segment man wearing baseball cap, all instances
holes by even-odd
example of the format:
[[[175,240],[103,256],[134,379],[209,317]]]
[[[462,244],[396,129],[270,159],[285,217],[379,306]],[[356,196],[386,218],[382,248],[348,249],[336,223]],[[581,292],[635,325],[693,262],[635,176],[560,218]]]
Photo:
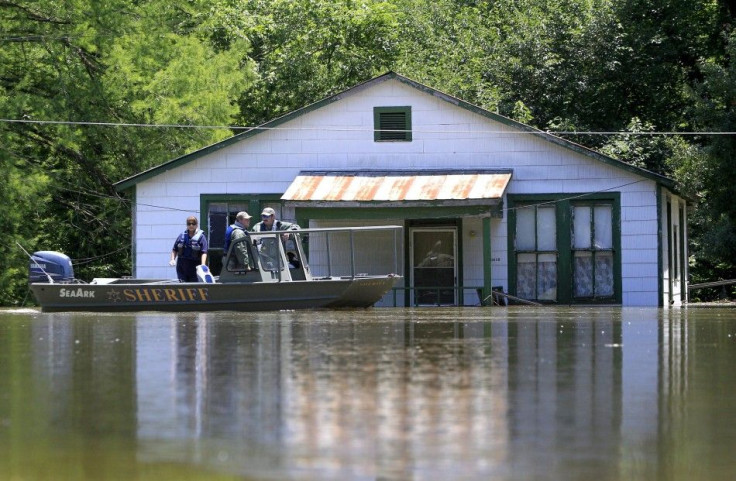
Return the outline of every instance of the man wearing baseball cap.
[[[261,216],[261,221],[254,226],[252,230],[254,232],[261,232],[276,231],[293,230],[300,229],[298,225],[276,219],[276,214],[273,208],[267,207],[263,209]],[[274,239],[263,239],[262,245],[265,249],[260,250],[262,254],[266,254],[272,258],[277,258],[278,249],[274,244]],[[288,234],[282,234],[282,241],[286,243],[291,235]]]
[[[261,222],[259,222],[253,227],[252,231],[257,232],[287,230],[291,229],[294,225],[294,224],[276,219],[274,209],[270,207],[263,208],[261,215]]]

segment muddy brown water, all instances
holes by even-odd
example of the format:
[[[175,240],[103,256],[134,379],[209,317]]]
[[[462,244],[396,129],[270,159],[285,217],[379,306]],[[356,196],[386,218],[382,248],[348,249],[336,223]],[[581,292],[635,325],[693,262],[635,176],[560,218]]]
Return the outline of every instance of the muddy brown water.
[[[736,470],[736,308],[693,308],[681,309],[496,307],[492,308],[434,308],[254,313],[160,314],[45,314],[29,309],[0,311],[0,480],[197,480],[695,480],[734,480]]]

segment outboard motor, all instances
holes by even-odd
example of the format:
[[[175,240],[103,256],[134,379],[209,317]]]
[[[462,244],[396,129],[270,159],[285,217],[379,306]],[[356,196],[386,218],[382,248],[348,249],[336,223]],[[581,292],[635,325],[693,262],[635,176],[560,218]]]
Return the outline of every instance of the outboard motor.
[[[51,282],[70,282],[74,280],[74,274],[71,259],[64,254],[52,251],[40,251],[34,253],[31,257],[29,264],[29,283],[42,282],[42,283]]]

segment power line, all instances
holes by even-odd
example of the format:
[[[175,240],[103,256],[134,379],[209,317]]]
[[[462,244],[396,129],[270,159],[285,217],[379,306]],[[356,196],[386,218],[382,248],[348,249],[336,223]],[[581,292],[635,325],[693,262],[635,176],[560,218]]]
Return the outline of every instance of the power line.
[[[214,129],[278,131],[324,131],[347,132],[373,132],[377,131],[390,132],[437,133],[519,135],[529,134],[533,135],[546,134],[553,135],[592,136],[599,135],[603,136],[620,135],[662,136],[670,136],[685,135],[689,136],[710,135],[736,135],[736,131],[640,131],[636,132],[628,131],[564,131],[542,130],[473,130],[417,129],[406,130],[398,129],[386,129],[334,127],[278,127],[256,126],[173,124],[127,123],[113,122],[69,121],[17,119],[0,119],[0,123],[16,123],[25,124],[111,127],[148,128],[167,129],[171,128],[180,129]],[[450,126],[451,124],[437,124]]]

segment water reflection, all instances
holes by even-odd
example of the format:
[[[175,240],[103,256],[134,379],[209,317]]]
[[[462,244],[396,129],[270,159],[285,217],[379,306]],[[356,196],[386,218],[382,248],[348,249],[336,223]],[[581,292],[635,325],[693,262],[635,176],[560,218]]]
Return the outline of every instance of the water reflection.
[[[437,308],[314,312],[102,315],[0,312],[0,448],[11,455],[0,463],[0,473],[27,480],[49,472],[72,479],[211,479],[212,474],[252,479],[503,479],[732,479],[736,471],[736,415],[731,405],[736,393],[736,312],[727,309],[677,310],[634,309]]]

